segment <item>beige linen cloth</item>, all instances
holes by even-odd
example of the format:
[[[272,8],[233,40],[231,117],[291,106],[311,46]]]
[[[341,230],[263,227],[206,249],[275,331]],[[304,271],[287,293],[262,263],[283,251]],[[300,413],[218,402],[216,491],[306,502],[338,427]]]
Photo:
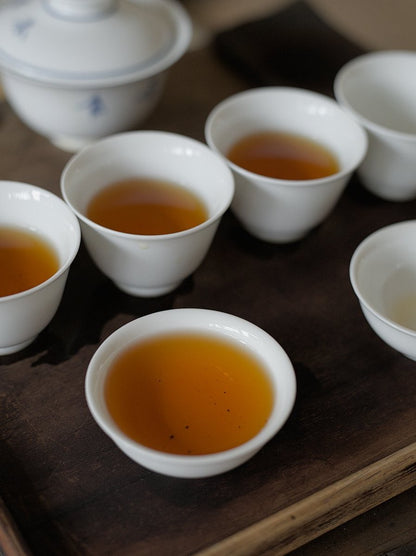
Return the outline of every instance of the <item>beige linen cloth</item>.
[[[347,38],[368,50],[389,49],[416,49],[416,34],[415,30],[416,12],[416,0],[303,0],[328,24]],[[285,8],[296,0],[182,0],[184,4],[194,21],[196,29],[200,37],[207,37],[211,34],[257,18],[261,18]]]

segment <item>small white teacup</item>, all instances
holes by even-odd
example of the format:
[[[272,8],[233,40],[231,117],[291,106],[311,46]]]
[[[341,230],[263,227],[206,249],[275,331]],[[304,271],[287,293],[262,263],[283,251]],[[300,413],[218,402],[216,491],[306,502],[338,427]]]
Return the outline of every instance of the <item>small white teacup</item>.
[[[0,297],[0,356],[20,351],[34,341],[38,334],[49,324],[60,304],[70,266],[78,251],[80,240],[80,228],[77,220],[65,203],[57,196],[41,188],[28,184],[10,181],[0,181],[0,227],[15,228],[34,234],[48,243],[52,248],[57,257],[59,268],[50,278],[28,289]]]
[[[357,246],[350,263],[350,280],[364,315],[370,326],[379,337],[391,347],[412,360],[416,360],[416,219],[393,224],[382,228],[372,233]]]
[[[368,153],[358,172],[363,185],[374,194],[385,200],[394,201],[404,201],[416,198],[416,53],[404,51],[381,51],[360,56],[347,63],[337,74],[334,83],[334,91],[338,102],[366,129],[369,139]]]
[[[229,151],[238,140],[259,132],[281,132],[303,137],[322,146],[332,153],[337,160],[339,168],[337,172],[322,178],[297,180],[272,178],[249,171],[226,159],[234,174],[236,191],[231,208],[244,227],[253,235],[259,239],[275,243],[284,243],[299,240],[325,219],[335,206],[346,186],[349,179],[364,157],[367,146],[367,138],[362,128],[329,97],[307,90],[283,87],[264,87],[241,92],[226,99],[214,108],[208,117],[205,128],[205,134],[208,145],[216,152],[227,158]]]
[[[85,148],[70,160],[62,172],[61,187],[64,199],[79,218],[83,239],[90,254],[97,267],[123,291],[134,296],[151,297],[169,293],[179,286],[182,281],[194,272],[203,260],[212,242],[222,216],[230,205],[235,190],[232,174],[222,159],[202,143],[187,137],[169,132],[147,131],[133,131],[110,136]],[[98,224],[86,216],[87,208],[92,198],[105,187],[113,183],[139,177],[171,182],[188,190],[199,197],[207,210],[207,219],[198,225],[180,232],[155,235],[142,235],[120,232]]]
[[[249,460],[273,437],[280,431],[291,413],[296,398],[296,378],[292,363],[284,350],[276,340],[257,326],[234,315],[204,309],[186,308],[168,310],[150,314],[128,323],[111,334],[98,349],[89,364],[85,382],[85,389],[88,406],[96,422],[124,453],[134,461],[153,471],[174,477],[189,478],[208,477],[229,471]],[[251,437],[232,447],[223,447],[218,451],[205,451],[179,453],[164,451],[128,434],[123,426],[111,415],[106,394],[106,383],[115,361],[133,346],[162,338],[189,337],[194,336],[227,343],[239,352],[256,359],[270,381],[272,396],[271,412],[259,430]],[[204,363],[207,374],[200,377],[200,388],[194,392],[194,400],[191,395],[179,402],[190,422],[186,427],[201,430],[195,398],[202,407],[212,406],[205,414],[201,443],[206,446],[217,427],[223,425],[227,430],[227,414],[221,419],[222,395],[226,393],[209,387],[210,377],[220,369],[220,375],[227,377],[227,372],[233,365],[232,356],[222,360],[211,353],[205,356]],[[170,431],[179,431],[177,411],[174,419],[166,404],[167,395],[159,395],[152,389],[146,393],[152,400],[144,414],[151,413],[151,421]],[[182,396],[172,383],[168,387],[160,377],[152,355],[150,368],[155,382],[164,383],[172,395]],[[253,408],[243,410],[238,403],[237,413],[242,423],[242,429],[247,428],[253,415]],[[143,394],[137,383],[133,390],[129,387],[124,389],[125,393],[134,391],[134,402],[138,410],[143,406]],[[238,388],[239,380],[231,374],[231,383]],[[238,366],[240,378],[244,381],[245,370]],[[130,405],[123,394],[123,406]],[[193,375],[200,370],[197,365],[192,370]],[[181,437],[182,447],[189,441]],[[181,353],[188,353],[181,343]],[[182,387],[187,391],[185,383]]]

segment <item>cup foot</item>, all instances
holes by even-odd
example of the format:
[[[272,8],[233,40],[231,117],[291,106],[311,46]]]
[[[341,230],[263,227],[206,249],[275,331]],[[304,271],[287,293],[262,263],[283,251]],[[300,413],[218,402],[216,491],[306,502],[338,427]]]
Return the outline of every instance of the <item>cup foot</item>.
[[[26,341],[10,346],[2,347],[0,345],[0,356],[12,354],[22,350],[32,343],[35,340],[36,336],[35,336]]]
[[[181,281],[171,284],[162,286],[154,287],[137,287],[119,283],[114,283],[123,292],[136,297],[143,297],[148,298],[161,296],[169,293],[173,291],[180,285]]]
[[[75,153],[93,142],[93,139],[71,136],[55,136],[49,138],[51,143],[61,150],[72,153]]]
[[[293,243],[299,241],[305,237],[311,230],[303,231],[305,230],[299,231],[271,231],[245,226],[247,231],[254,237],[258,240],[273,244],[282,244]]]

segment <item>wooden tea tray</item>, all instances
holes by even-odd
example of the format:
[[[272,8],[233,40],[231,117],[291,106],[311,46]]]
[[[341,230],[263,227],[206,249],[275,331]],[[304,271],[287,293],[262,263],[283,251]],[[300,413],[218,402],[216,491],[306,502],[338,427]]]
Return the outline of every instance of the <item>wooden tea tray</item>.
[[[121,293],[97,270],[82,247],[73,265],[62,302],[54,319],[33,345],[20,353],[0,358],[0,552],[8,556],[24,554],[49,555],[236,555],[285,554],[372,507],[416,485],[416,363],[391,350],[368,328],[348,280],[349,259],[358,243],[376,228],[416,216],[416,201],[397,204],[385,202],[366,193],[354,177],[331,216],[301,242],[284,246],[267,245],[247,235],[230,212],[224,217],[210,251],[200,268],[175,293],[155,299],[137,299]],[[83,384],[87,365],[99,343],[122,324],[153,311],[181,307],[204,307],[233,313],[262,327],[280,342],[294,363],[298,382],[298,394],[294,411],[283,430],[253,459],[234,471],[210,479],[182,480],[157,475],[130,461],[97,427],[86,406]],[[184,133],[202,141],[205,118],[216,103],[227,96],[254,84],[225,65],[212,46],[188,53],[172,70],[161,105],[144,127]],[[4,101],[0,106],[0,179],[26,181],[59,193],[59,176],[69,156],[23,126]],[[326,74],[328,95],[333,74]]]

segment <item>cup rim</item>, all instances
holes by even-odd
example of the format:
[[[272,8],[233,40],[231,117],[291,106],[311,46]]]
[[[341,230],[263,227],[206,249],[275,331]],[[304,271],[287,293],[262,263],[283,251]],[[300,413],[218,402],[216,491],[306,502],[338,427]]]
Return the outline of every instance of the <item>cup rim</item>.
[[[370,62],[384,58],[413,58],[416,66],[416,52],[408,50],[402,49],[400,50],[385,50],[365,53],[350,60],[339,69],[334,79],[333,89],[335,97],[338,103],[352,114],[361,125],[378,134],[408,142],[416,142],[416,131],[413,133],[400,131],[375,122],[368,118],[360,112],[355,109],[346,97],[344,90],[344,83],[351,71]]]
[[[97,424],[116,444],[120,442],[132,449],[139,455],[152,460],[177,465],[188,463],[213,465],[229,461],[249,453],[254,453],[262,447],[276,435],[283,427],[291,414],[296,398],[297,389],[296,378],[293,366],[287,354],[279,343],[265,331],[253,323],[234,315],[215,310],[196,308],[179,308],[159,311],[138,318],[120,327],[107,337],[95,352],[89,363],[85,379],[85,394],[88,406]],[[184,316],[190,318],[198,313],[213,319],[225,319],[259,334],[263,341],[270,342],[276,352],[280,354],[281,361],[285,366],[285,374],[290,386],[285,393],[287,400],[284,406],[274,403],[272,411],[266,423],[254,437],[235,447],[218,452],[199,455],[184,455],[165,452],[148,447],[128,437],[117,425],[110,416],[105,416],[95,393],[93,384],[94,378],[101,372],[105,372],[100,381],[105,381],[108,371],[109,363],[130,344],[139,341],[135,339],[121,340],[117,350],[112,352],[112,356],[102,359],[106,351],[113,342],[130,330],[134,330],[140,320],[143,326],[146,322],[161,319],[167,316],[178,317]],[[161,331],[151,332],[146,338],[155,337],[173,331],[171,327]],[[190,324],[179,324],[175,331],[190,331]],[[279,378],[271,378],[274,390],[279,382]],[[197,329],[201,333],[206,330],[205,326]],[[222,333],[217,334],[222,337]]]
[[[205,144],[193,138],[180,134],[166,131],[144,130],[136,130],[114,134],[106,137],[86,146],[69,159],[61,174],[60,186],[63,199],[80,220],[92,228],[100,232],[110,236],[133,240],[139,240],[145,242],[153,242],[163,240],[174,240],[203,230],[219,220],[229,208],[233,199],[234,193],[234,179],[230,170],[222,159]],[[72,202],[68,193],[66,185],[67,175],[78,162],[80,158],[86,156],[90,150],[94,150],[102,145],[124,138],[133,137],[155,137],[177,139],[194,145],[209,155],[216,157],[221,164],[226,178],[223,182],[228,182],[229,186],[228,193],[222,207],[204,221],[197,225],[178,232],[163,234],[138,234],[123,232],[101,225],[90,219],[82,212],[76,208]]]
[[[365,237],[356,247],[350,260],[349,271],[350,282],[354,292],[359,301],[368,311],[385,324],[394,329],[411,337],[416,337],[416,330],[413,330],[396,322],[375,309],[372,304],[368,302],[367,297],[363,294],[358,282],[357,271],[364,252],[377,238],[390,232],[396,229],[410,227],[416,228],[416,219],[414,220],[407,220],[394,223],[375,230]]]
[[[71,252],[64,262],[61,264],[56,272],[46,280],[28,289],[5,296],[0,296],[0,303],[2,303],[27,296],[45,288],[51,283],[57,280],[60,276],[66,272],[74,260],[79,250],[81,239],[81,233],[78,221],[75,216],[65,202],[55,194],[45,189],[28,183],[9,180],[0,180],[0,187],[6,184],[16,186],[21,190],[34,191],[38,192],[42,196],[52,199],[55,204],[65,211],[68,217],[72,222],[73,230],[75,235],[73,244],[71,248]]]
[[[368,139],[364,129],[332,98],[326,95],[311,90],[298,87],[282,86],[262,86],[248,89],[238,92],[222,100],[212,109],[207,118],[205,124],[205,136],[208,146],[219,154],[234,171],[251,179],[256,179],[259,185],[268,186],[278,185],[284,187],[309,188],[313,186],[321,186],[336,179],[340,179],[346,176],[355,170],[361,163],[364,159],[368,145]],[[333,174],[320,178],[301,180],[291,180],[266,176],[248,170],[230,161],[222,151],[217,146],[213,138],[211,131],[214,120],[222,111],[235,102],[247,97],[270,93],[282,94],[288,94],[314,98],[323,102],[330,106],[347,119],[361,137],[363,143],[360,155],[355,162]]]

